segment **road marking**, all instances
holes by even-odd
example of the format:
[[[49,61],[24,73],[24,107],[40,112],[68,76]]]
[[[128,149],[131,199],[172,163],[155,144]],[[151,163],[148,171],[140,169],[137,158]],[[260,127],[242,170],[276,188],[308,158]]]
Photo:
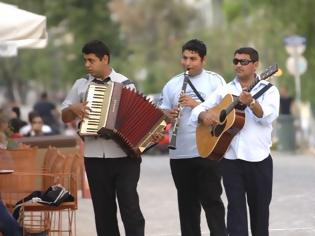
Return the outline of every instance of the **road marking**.
[[[280,228],[268,229],[271,231],[297,231],[301,230],[306,231],[304,230],[310,231],[314,231],[315,233],[315,228],[311,227],[298,227],[296,228]]]
[[[315,228],[311,227],[299,227],[295,228],[277,228],[269,229],[269,231],[302,231],[315,232]],[[182,234],[178,233],[164,233],[160,234],[153,234],[150,236],[179,236]],[[209,232],[202,232],[202,235],[209,235]]]

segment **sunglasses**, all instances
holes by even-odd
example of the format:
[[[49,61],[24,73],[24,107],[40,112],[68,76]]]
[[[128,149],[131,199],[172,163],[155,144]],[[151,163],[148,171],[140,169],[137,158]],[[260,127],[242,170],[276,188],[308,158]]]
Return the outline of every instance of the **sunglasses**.
[[[252,62],[254,62],[252,60],[242,59],[238,59],[234,58],[233,60],[233,64],[236,65],[239,63],[242,65],[247,65]]]

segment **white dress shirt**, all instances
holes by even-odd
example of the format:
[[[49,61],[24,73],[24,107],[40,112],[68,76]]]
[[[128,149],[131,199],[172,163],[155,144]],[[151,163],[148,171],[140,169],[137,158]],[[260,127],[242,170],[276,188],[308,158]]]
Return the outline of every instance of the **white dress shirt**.
[[[232,140],[230,145],[224,155],[224,158],[233,160],[234,159],[239,159],[251,162],[256,162],[261,161],[269,156],[272,139],[271,135],[272,131],[272,122],[278,117],[279,111],[280,96],[278,90],[274,85],[256,100],[261,105],[263,112],[263,118],[257,118],[249,107],[244,110],[245,114],[245,122],[244,126]],[[232,94],[238,96],[242,91],[241,85],[236,77],[235,79],[208,97],[206,101],[193,109],[190,119],[190,124],[196,126],[198,122],[198,117],[200,113],[218,104],[226,94]],[[252,96],[270,82],[262,80],[251,90]]]
[[[189,107],[183,107],[180,115],[177,134],[176,143],[176,150],[170,150],[170,157],[173,159],[179,159],[194,158],[199,156],[196,144],[195,138],[195,128],[188,124],[189,118],[191,114],[192,109]],[[205,99],[208,95],[213,93],[217,88],[222,86],[226,84],[223,78],[217,73],[205,70],[202,70],[202,72],[195,76],[189,78],[191,82],[202,97]],[[170,79],[164,87],[162,93],[160,101],[160,108],[169,110],[174,108],[178,106],[178,101],[180,96],[184,78],[184,74],[182,73]],[[185,94],[191,96],[195,101],[201,102],[192,89],[189,84],[187,86]],[[170,135],[172,135],[171,132],[172,128],[170,131]]]
[[[24,126],[19,130],[19,133],[23,136],[24,136],[29,133],[32,129],[32,128],[31,124],[28,124]],[[42,132],[46,134],[51,133],[52,133],[52,130],[50,126],[43,124],[42,128]]]

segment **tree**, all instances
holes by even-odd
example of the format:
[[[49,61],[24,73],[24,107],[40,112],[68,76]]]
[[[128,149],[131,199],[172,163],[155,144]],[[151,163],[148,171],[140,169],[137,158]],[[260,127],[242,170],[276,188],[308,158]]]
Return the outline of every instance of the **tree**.
[[[315,2],[310,0],[303,0],[299,1],[289,0],[285,1],[277,0],[255,0],[239,1],[225,0],[223,7],[229,28],[235,33],[229,37],[248,44],[254,44],[260,51],[265,61],[272,62],[270,61],[278,62],[280,66],[284,71],[284,76],[279,79],[279,84],[286,84],[292,90],[294,90],[294,84],[293,77],[287,73],[285,63],[288,56],[285,51],[283,43],[284,37],[296,34],[305,36],[308,42],[306,51],[304,56],[307,58],[309,67],[306,74],[302,75],[302,99],[311,101],[315,105],[315,97],[312,95],[315,88],[315,83],[313,79],[315,60],[315,45],[311,42],[315,41],[314,27],[315,25],[314,12]]]
[[[193,21],[198,18],[195,10],[189,7],[182,1],[177,1],[173,0],[167,1],[153,0],[149,1],[143,0],[126,1],[120,0],[112,0],[111,8],[115,14],[115,18],[121,25],[123,34],[126,41],[126,46],[129,50],[128,57],[125,62],[125,70],[129,75],[133,75],[139,85],[140,89],[148,93],[159,92],[170,76],[181,70],[179,65],[180,49],[182,43],[187,39],[188,33],[192,28]]]
[[[27,10],[47,16],[49,40],[48,46],[44,49],[38,50],[20,50],[18,58],[20,62],[19,73],[24,80],[36,80],[45,89],[55,91],[67,85],[72,84],[73,80],[82,76],[85,72],[82,65],[81,48],[86,41],[93,39],[99,39],[103,40],[108,44],[112,51],[113,65],[120,65],[122,60],[119,57],[124,54],[125,49],[123,40],[120,36],[120,30],[119,25],[111,20],[111,14],[108,8],[109,0],[80,0],[58,1],[42,0],[44,1],[26,0],[8,0],[4,2],[16,5],[23,9]],[[8,79],[14,81],[16,78],[9,75]]]

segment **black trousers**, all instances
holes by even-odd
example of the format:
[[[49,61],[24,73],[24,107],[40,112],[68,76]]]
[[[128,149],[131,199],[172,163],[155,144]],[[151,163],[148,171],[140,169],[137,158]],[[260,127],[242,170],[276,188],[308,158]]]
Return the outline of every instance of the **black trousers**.
[[[249,208],[250,220],[250,225],[252,236],[269,236],[269,207],[271,200],[272,194],[273,165],[271,156],[269,156],[261,162],[249,162],[241,160],[230,160],[224,159],[222,160],[223,168],[223,181],[228,201],[227,225],[229,236],[248,236],[247,203]]]
[[[182,236],[201,236],[200,222],[201,206],[204,209],[211,236],[226,236],[225,215],[225,211],[221,196],[222,192],[221,179],[220,162],[210,160],[198,157],[199,158],[181,159],[171,159],[170,162],[172,174],[177,190],[178,203],[181,229]]]
[[[141,159],[123,158],[85,158],[85,166],[91,193],[95,217],[97,232],[98,236],[118,236],[120,235],[118,227],[116,197],[118,202],[121,216],[125,231],[125,236],[144,236],[144,230],[145,222],[139,204],[139,200],[137,190],[137,185],[140,173],[140,165]]]

